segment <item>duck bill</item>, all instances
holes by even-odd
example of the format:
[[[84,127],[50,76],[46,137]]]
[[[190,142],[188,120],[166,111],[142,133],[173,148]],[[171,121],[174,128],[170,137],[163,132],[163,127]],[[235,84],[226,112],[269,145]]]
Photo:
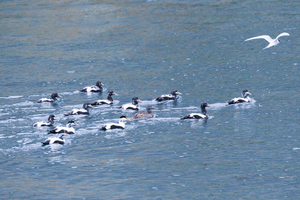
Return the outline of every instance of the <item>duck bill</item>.
[[[55,117],[54,118],[54,119],[59,120],[59,118]]]
[[[137,100],[141,103],[143,102],[139,99]]]
[[[119,95],[114,92],[114,95],[118,96]]]
[[[126,116],[127,121],[131,121],[127,118]]]
[[[179,95],[181,95],[183,94],[177,91],[176,93]]]

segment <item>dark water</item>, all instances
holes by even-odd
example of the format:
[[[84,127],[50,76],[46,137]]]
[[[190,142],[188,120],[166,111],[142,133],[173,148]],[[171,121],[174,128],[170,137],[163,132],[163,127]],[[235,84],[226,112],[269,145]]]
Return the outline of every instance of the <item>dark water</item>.
[[[289,1],[136,1],[29,1],[1,1],[0,6],[0,86],[0,178],[1,198],[6,199],[299,199],[299,166],[300,162],[299,123],[299,1]],[[137,95],[143,102],[140,107],[143,112],[150,102],[155,107],[153,119],[127,122],[124,130],[102,131],[97,130],[105,123],[116,122],[121,115],[132,116],[135,111],[122,111],[117,107],[132,100]],[[54,125],[63,126],[73,118],[78,124],[75,135],[65,136],[66,144],[41,147],[41,142],[52,135],[47,134],[47,128],[32,128],[33,123],[46,120],[51,113],[61,119]],[[115,102],[112,106],[99,106],[91,109],[90,116],[63,116],[73,108],[81,108],[83,103],[106,98],[106,92],[111,89],[120,95],[114,96]],[[289,32],[291,37],[281,37],[282,44],[262,51],[267,44],[264,40],[243,41],[254,36],[267,34],[274,38],[281,32]],[[207,121],[199,120],[180,120],[179,116],[193,112],[200,112],[199,106],[204,100],[213,106],[207,109],[210,117]],[[252,103],[229,106],[225,102],[238,95],[246,88],[252,93]],[[153,101],[157,96],[169,93],[173,88],[183,93],[175,102],[159,103]],[[99,80],[103,82],[105,90],[102,94],[84,94],[77,91],[85,86],[94,84]],[[55,91],[64,97],[57,103],[35,104],[36,99],[48,97]]]

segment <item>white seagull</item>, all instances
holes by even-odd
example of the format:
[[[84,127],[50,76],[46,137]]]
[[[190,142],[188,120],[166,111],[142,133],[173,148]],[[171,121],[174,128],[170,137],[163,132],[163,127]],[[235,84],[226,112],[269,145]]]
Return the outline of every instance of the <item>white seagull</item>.
[[[264,48],[263,50],[271,47],[278,46],[276,45],[280,44],[280,42],[279,37],[286,36],[290,36],[289,33],[284,32],[280,34],[274,39],[273,39],[268,35],[263,35],[250,38],[245,40],[246,41],[248,41],[256,39],[264,39],[269,42],[269,45]]]

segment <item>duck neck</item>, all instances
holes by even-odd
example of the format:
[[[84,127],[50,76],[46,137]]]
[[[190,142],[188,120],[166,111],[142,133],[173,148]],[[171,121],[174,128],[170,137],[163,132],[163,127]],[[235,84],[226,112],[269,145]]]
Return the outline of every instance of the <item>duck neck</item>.
[[[138,105],[138,101],[134,100],[132,102],[133,105]]]
[[[247,91],[246,93],[242,93],[242,97],[246,99],[249,95],[249,93]]]
[[[108,100],[112,102],[113,100],[112,95],[109,94],[107,97],[107,101]]]
[[[201,106],[201,110],[204,115],[207,115],[207,112],[205,107]]]
[[[53,119],[50,119],[50,124],[53,125],[55,123]]]
[[[119,119],[119,125],[120,125],[124,126],[125,124],[123,120],[121,119]]]
[[[89,109],[87,105],[86,105],[82,108],[85,109],[88,113],[89,111]]]
[[[244,97],[244,99],[250,99],[249,95],[247,93]]]
[[[96,84],[96,85],[99,89],[103,89],[101,84],[99,83]]]

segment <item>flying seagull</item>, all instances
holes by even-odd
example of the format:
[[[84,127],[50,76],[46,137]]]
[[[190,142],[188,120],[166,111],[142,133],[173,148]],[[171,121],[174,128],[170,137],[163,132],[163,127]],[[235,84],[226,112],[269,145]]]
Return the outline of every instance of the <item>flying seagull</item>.
[[[263,50],[271,47],[278,46],[276,45],[280,44],[279,36],[280,37],[285,36],[289,36],[289,33],[284,32],[280,34],[274,39],[273,39],[268,35],[263,35],[250,38],[245,40],[246,41],[248,41],[256,39],[264,39],[268,41],[269,43],[270,44],[263,49]]]

